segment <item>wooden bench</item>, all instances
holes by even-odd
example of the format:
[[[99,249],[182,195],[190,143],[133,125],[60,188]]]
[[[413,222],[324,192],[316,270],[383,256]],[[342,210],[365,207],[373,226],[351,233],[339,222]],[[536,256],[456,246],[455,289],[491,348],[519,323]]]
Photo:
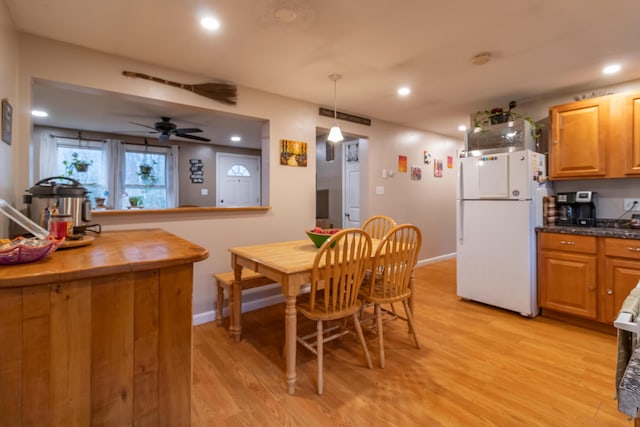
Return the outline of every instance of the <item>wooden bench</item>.
[[[273,280],[247,268],[243,268],[242,273],[238,301],[233,300],[232,286],[234,278],[234,272],[230,271],[213,274],[217,287],[216,316],[216,322],[218,326],[222,326],[223,320],[222,310],[223,312],[224,289],[227,290],[229,297],[229,316],[233,319],[234,311],[237,307],[241,315],[242,303],[242,290],[249,289],[275,283]]]

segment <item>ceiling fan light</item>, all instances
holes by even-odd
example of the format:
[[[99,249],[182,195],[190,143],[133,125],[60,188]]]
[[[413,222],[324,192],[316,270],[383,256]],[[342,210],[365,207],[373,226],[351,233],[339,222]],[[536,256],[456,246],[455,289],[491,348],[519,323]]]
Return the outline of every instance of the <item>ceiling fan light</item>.
[[[344,140],[344,138],[340,129],[339,126],[335,125],[330,130],[329,136],[328,137],[328,141],[333,142],[340,142]]]

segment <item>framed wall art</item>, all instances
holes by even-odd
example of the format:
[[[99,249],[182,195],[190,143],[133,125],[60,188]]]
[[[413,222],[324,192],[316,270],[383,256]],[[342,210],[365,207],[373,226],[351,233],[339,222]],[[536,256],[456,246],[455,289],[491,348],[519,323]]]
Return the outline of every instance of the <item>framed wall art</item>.
[[[1,136],[3,141],[11,146],[12,126],[12,108],[7,99],[2,99],[2,118],[1,122],[2,130],[2,134]]]
[[[280,165],[297,166],[307,166],[307,143],[305,142],[282,139],[280,141]]]

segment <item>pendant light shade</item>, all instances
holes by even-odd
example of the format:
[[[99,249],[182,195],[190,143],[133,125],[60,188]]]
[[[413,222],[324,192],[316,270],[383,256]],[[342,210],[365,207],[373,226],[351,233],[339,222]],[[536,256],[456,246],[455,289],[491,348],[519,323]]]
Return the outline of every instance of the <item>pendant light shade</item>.
[[[340,142],[344,140],[344,138],[340,129],[337,125],[331,128],[330,131],[328,138],[328,141],[335,143],[336,142]]]
[[[339,74],[331,74],[328,78],[334,82],[334,120],[335,124],[331,129],[328,137],[328,141],[335,143],[335,142],[339,142],[344,140],[342,133],[337,123],[337,81],[343,77]]]

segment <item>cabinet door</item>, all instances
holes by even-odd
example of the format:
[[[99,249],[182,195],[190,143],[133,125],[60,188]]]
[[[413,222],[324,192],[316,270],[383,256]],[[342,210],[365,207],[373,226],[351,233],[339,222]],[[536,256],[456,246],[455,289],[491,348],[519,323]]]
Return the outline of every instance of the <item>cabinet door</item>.
[[[583,254],[545,251],[541,251],[539,261],[539,305],[543,308],[593,319],[597,317],[596,304],[596,256]]]
[[[608,133],[609,111],[609,97],[600,97],[554,107],[550,110],[551,126],[551,143],[549,148],[550,166],[550,178],[603,177],[606,173],[606,146]]]
[[[622,139],[625,150],[625,175],[640,175],[640,93],[636,93],[624,96],[623,103],[623,113],[622,118],[623,122],[621,126],[622,133]]]
[[[637,285],[640,278],[640,261],[625,259],[606,257],[605,264],[605,311],[606,321],[612,323],[615,319],[625,299],[632,289]]]

